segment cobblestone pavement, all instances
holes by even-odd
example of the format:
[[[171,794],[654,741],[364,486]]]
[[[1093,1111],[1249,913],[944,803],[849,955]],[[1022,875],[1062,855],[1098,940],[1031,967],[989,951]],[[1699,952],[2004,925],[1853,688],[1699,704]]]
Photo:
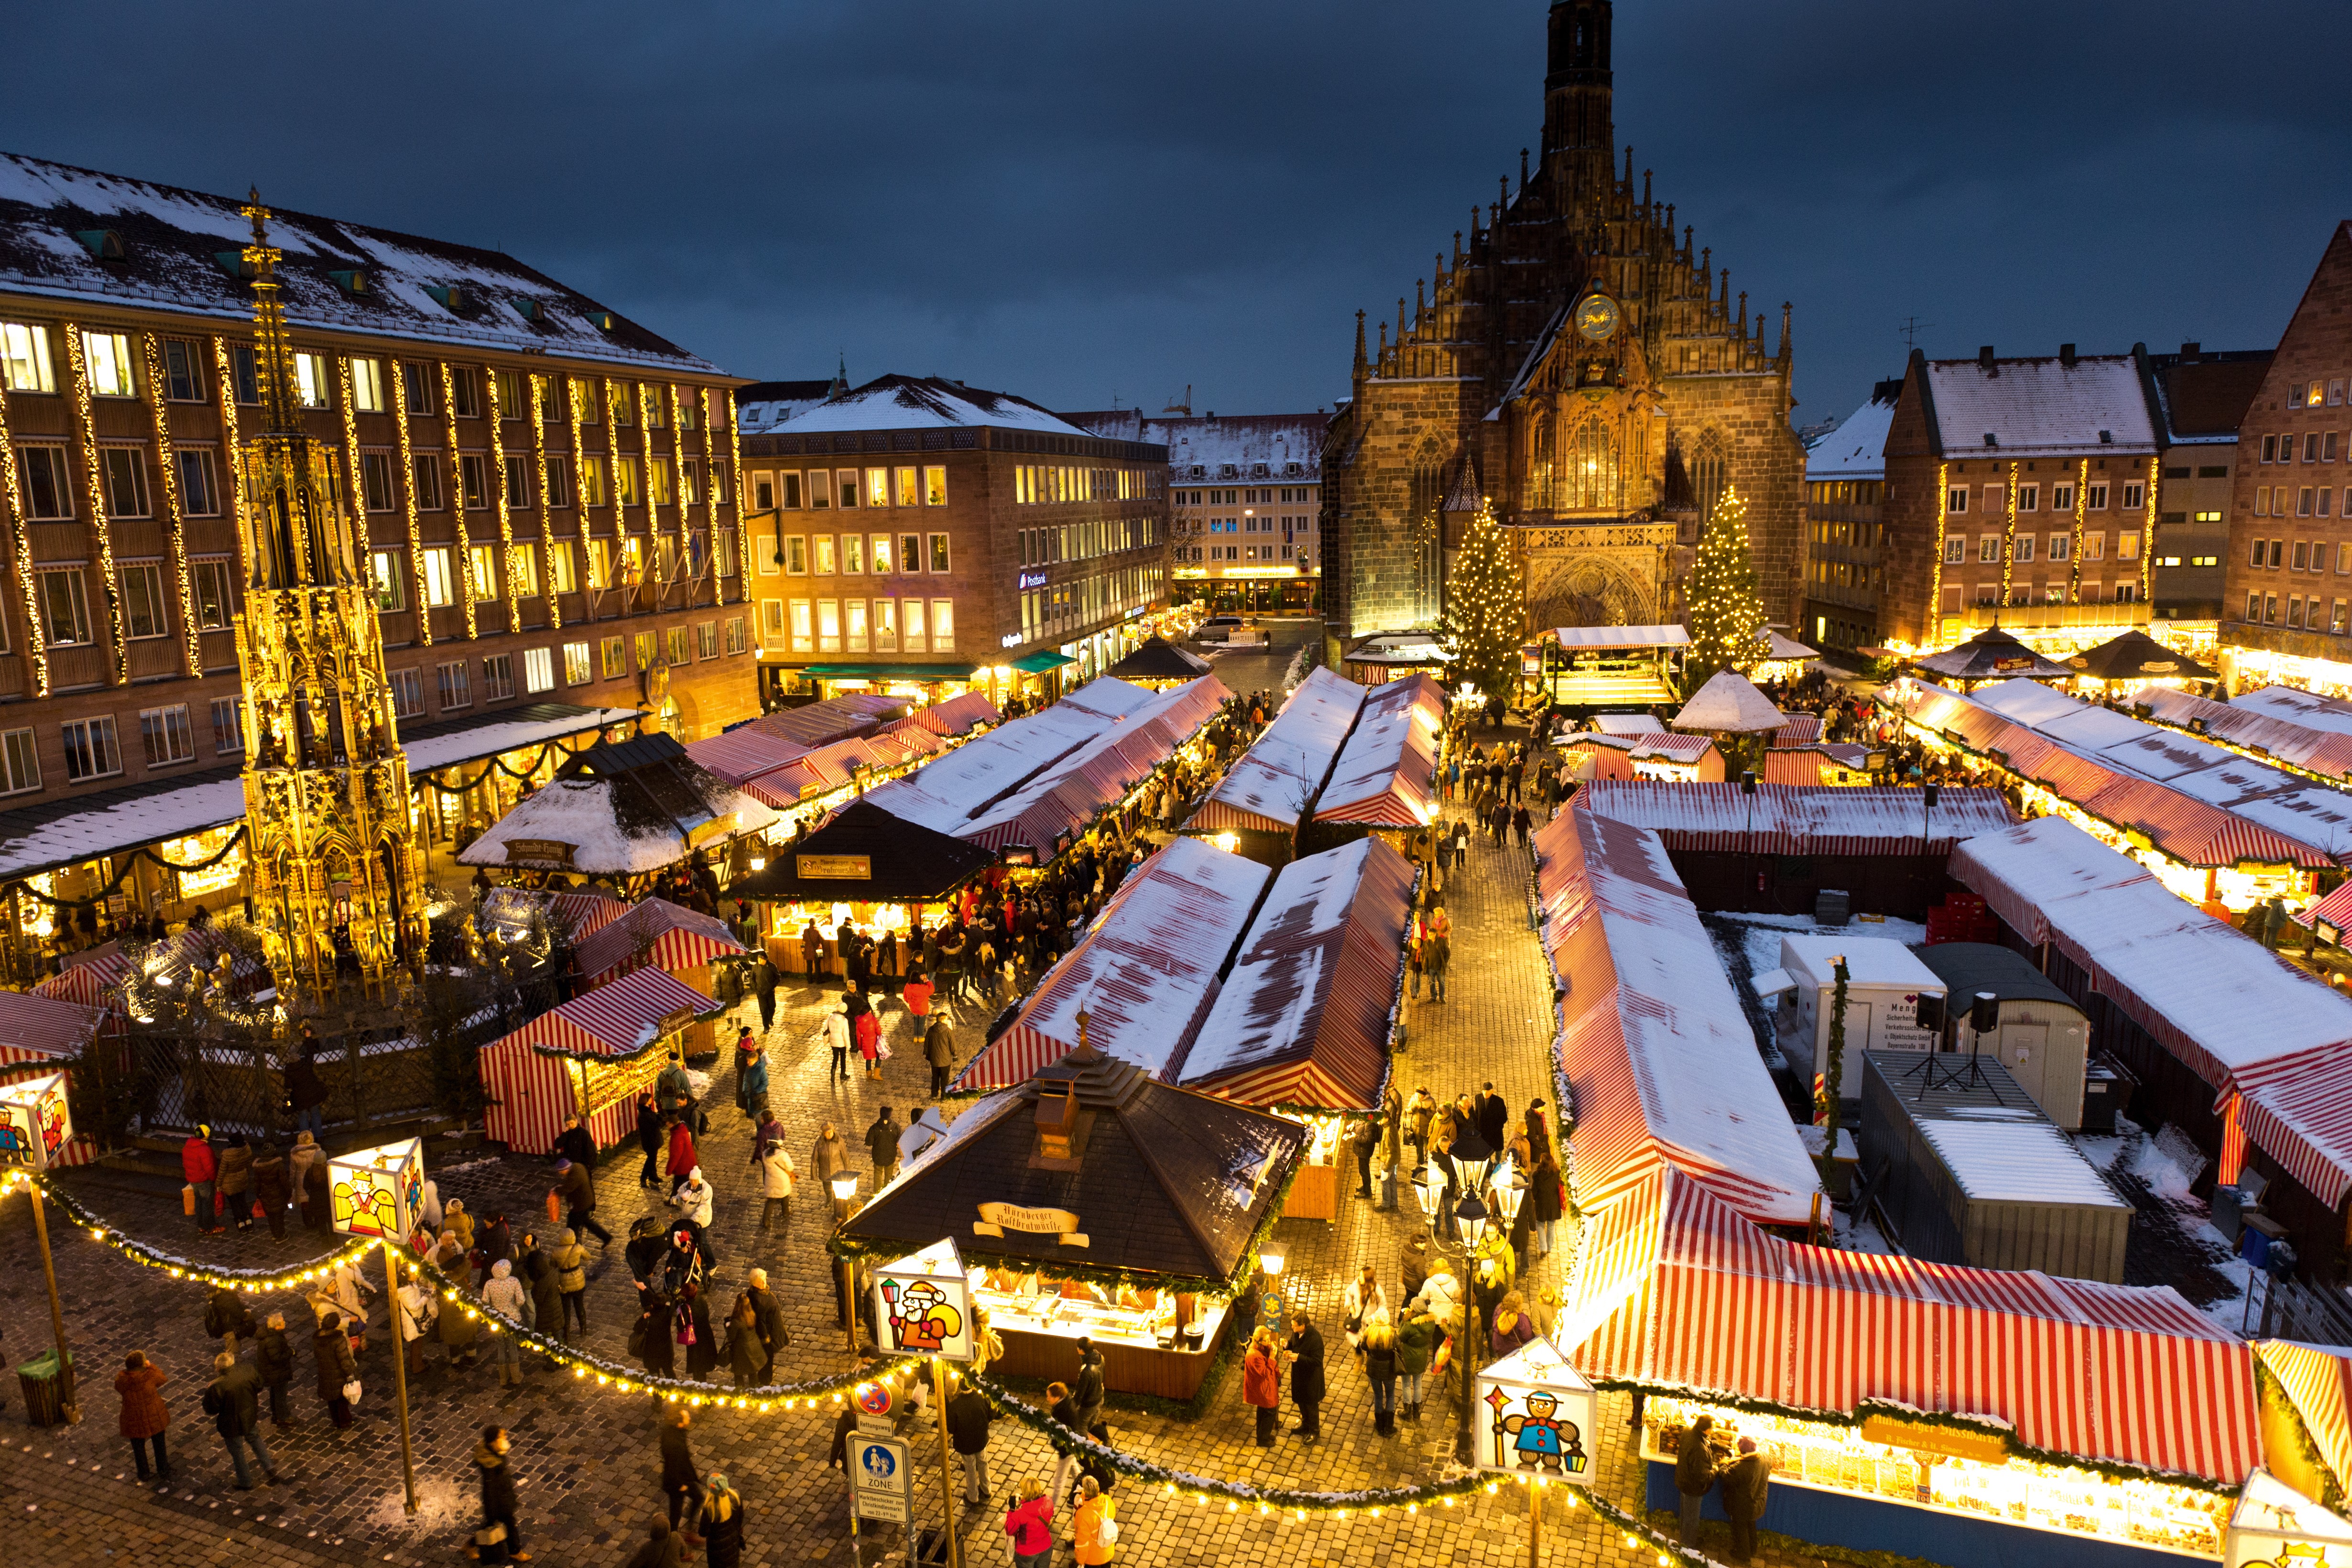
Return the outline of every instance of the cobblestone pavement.
[[[528,1355],[520,1389],[500,1389],[487,1365],[452,1371],[437,1349],[410,1387],[420,1512],[404,1514],[380,1293],[356,1426],[339,1436],[323,1418],[307,1349],[298,1344],[292,1431],[270,1433],[286,1484],[241,1494],[198,1400],[213,1348],[201,1332],[205,1292],[55,1226],[59,1285],[83,1370],[82,1422],[72,1428],[29,1429],[15,1404],[0,1418],[0,1536],[10,1568],[101,1563],[425,1563],[455,1553],[474,1517],[473,1448],[480,1424],[498,1420],[512,1431],[524,1530],[541,1563],[623,1563],[663,1509],[649,1402],[598,1389]],[[1368,1390],[1339,1334],[1338,1294],[1356,1265],[1370,1260],[1393,1287],[1399,1247],[1421,1221],[1408,1189],[1396,1214],[1381,1213],[1346,1184],[1337,1222],[1286,1221],[1278,1228],[1293,1259],[1285,1283],[1323,1326],[1330,1350],[1323,1442],[1256,1448],[1234,1373],[1196,1421],[1110,1409],[1114,1440],[1131,1452],[1204,1476],[1310,1490],[1408,1484],[1441,1474],[1450,1426],[1434,1386],[1423,1421],[1385,1440],[1371,1432]],[[1528,852],[1479,840],[1448,898],[1458,929],[1449,1000],[1408,1002],[1401,1082],[1449,1096],[1491,1079],[1517,1109],[1549,1093],[1549,982],[1527,916]],[[1123,1562],[1482,1562],[1527,1552],[1520,1489],[1407,1517],[1276,1520],[1126,1484],[1120,1488]],[[748,1135],[723,1069],[709,1098],[711,1123],[701,1154],[714,1188],[719,1303],[755,1262],[768,1268],[793,1335],[778,1376],[817,1377],[849,1366],[822,1241],[831,1205],[795,1198],[788,1234],[761,1235]],[[848,1562],[844,1486],[827,1466],[829,1414],[697,1411],[693,1441],[704,1472],[723,1468],[748,1500],[751,1563]],[[860,1133],[886,1102],[902,1123],[928,1080],[902,1010],[884,1008],[895,1052],[881,1082],[831,1083],[814,1030],[834,992],[800,991],[771,1035],[772,1096],[803,1162],[821,1121],[833,1120],[865,1170]],[[185,1255],[244,1266],[290,1267],[325,1245],[298,1231],[276,1243],[261,1229],[196,1240],[171,1198],[97,1171],[68,1177],[83,1198],[131,1232]],[[154,1492],[131,1479],[110,1378],[128,1349],[143,1348],[168,1371],[175,1485]],[[48,1324],[26,1198],[0,1204],[0,1330],[16,1361],[45,1346]],[[541,1229],[550,1168],[538,1159],[503,1156],[436,1170],[443,1195]],[[1050,1474],[1051,1449],[1022,1426],[1001,1421],[989,1452],[994,1506],[961,1515],[971,1560],[994,1562],[1008,1550],[1001,1512],[1020,1476]],[[635,1293],[616,1246],[593,1272],[585,1349],[621,1363]],[[1552,1506],[1543,1562],[1645,1563],[1583,1510]],[[599,1217],[620,1237],[655,1196],[637,1188],[635,1151],[614,1151],[599,1170]],[[1639,1496],[1619,1405],[1602,1434],[1599,1472],[1622,1500]],[[917,1519],[940,1518],[937,1435],[927,1424],[917,1436]],[[954,1007],[961,1053],[979,1046],[986,1012]],[[1532,1263],[1529,1289],[1554,1279],[1570,1248],[1565,1223],[1554,1258]],[[287,1292],[255,1303],[304,1327],[306,1305]],[[868,1533],[866,1555],[903,1548],[898,1531]]]

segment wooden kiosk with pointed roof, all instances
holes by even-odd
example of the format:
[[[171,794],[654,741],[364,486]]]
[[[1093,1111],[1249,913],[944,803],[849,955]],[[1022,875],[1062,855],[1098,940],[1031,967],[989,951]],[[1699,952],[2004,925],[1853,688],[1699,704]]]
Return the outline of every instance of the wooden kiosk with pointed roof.
[[[838,1254],[894,1258],[953,1236],[971,1270],[972,1294],[1006,1345],[998,1367],[1011,1375],[1066,1379],[1077,1366],[1076,1338],[1089,1336],[1103,1356],[1109,1388],[1189,1401],[1201,1388],[1239,1295],[1256,1273],[1258,1245],[1280,1214],[1284,1191],[1310,1134],[1296,1121],[1159,1082],[1087,1042],[1083,1014],[1078,1047],[1025,1083],[985,1098],[962,1113],[936,1150],[844,1223],[831,1243]]]

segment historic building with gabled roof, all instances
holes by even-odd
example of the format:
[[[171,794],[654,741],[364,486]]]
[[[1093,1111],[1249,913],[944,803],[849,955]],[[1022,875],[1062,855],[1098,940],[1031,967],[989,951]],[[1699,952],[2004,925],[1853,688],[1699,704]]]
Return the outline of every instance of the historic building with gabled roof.
[[[1680,581],[1706,510],[1727,485],[1742,495],[1769,616],[1785,621],[1797,591],[1804,452],[1790,427],[1790,321],[1784,304],[1776,340],[1689,225],[1676,232],[1674,205],[1657,201],[1626,148],[1621,175],[1612,126],[1610,0],[1558,0],[1550,6],[1541,151],[1461,233],[1371,343],[1360,313],[1350,399],[1334,416],[1326,450],[1321,533],[1328,622],[1337,639],[1435,621],[1443,615],[1445,565],[1481,496],[1490,500],[1523,557],[1529,626],[1666,623],[1682,613]]]

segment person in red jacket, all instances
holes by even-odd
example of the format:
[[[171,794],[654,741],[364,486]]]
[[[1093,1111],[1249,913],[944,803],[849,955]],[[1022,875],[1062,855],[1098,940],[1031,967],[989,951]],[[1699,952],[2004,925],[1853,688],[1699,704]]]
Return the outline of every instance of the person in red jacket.
[[[675,1193],[699,1162],[689,1122],[683,1118],[673,1123],[670,1131],[667,1150],[667,1170],[671,1192]]]
[[[1255,1439],[1258,1447],[1272,1447],[1280,1400],[1280,1366],[1277,1343],[1271,1330],[1262,1325],[1254,1335],[1244,1360],[1244,1398],[1255,1411]]]
[[[856,1047],[865,1063],[868,1079],[880,1080],[879,1054],[880,1030],[877,1016],[869,1010],[856,1014],[852,1020]]]
[[[1008,1511],[1003,1529],[1012,1539],[1015,1568],[1045,1568],[1053,1552],[1054,1541],[1052,1531],[1053,1503],[1034,1476],[1020,1483],[1020,1501]]]
[[[184,1142],[182,1152],[183,1168],[186,1181],[194,1189],[194,1222],[198,1234],[217,1234],[225,1228],[218,1223],[214,1205],[218,1164],[209,1143],[210,1127],[200,1124],[194,1134]]]

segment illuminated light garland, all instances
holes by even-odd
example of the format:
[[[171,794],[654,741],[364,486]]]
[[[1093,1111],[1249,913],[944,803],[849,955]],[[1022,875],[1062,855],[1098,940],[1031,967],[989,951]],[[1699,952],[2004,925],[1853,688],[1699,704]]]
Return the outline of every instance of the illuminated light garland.
[[[686,489],[684,406],[679,389],[674,382],[666,384],[671,408],[673,482],[677,488],[679,565],[683,568],[690,562],[691,513],[695,503],[688,496]],[[693,605],[700,574],[698,570],[688,580],[688,606]]]
[[[161,394],[163,368],[160,341],[154,332],[141,333],[142,355],[145,375],[141,393],[150,413],[158,456],[158,466],[165,506],[165,521],[180,607],[184,675],[194,677],[203,671],[201,647],[184,531],[185,515],[165,408]]]
[[[7,387],[0,383],[0,499],[5,499],[5,519],[26,621],[27,656],[35,695],[45,698],[51,694],[46,641],[39,616],[36,583],[13,437],[8,426]]]
[[[103,590],[109,616],[115,673],[111,685],[128,686],[130,679],[125,618],[111,539],[110,519],[106,506],[83,337],[78,323],[68,321],[60,323],[68,352],[72,398],[84,467],[94,536],[97,540]]]
[[[751,546],[748,529],[742,523],[739,488],[729,489],[729,503],[734,510],[737,520],[738,544],[742,574],[738,603],[749,603],[753,590]],[[730,476],[740,476],[740,436],[734,394],[731,388],[724,391],[726,408],[726,429],[729,441]],[[709,479],[715,507],[719,491],[719,480],[715,467]]]
[[[505,575],[503,598],[506,613],[506,631],[510,634],[521,632],[515,566],[516,549],[508,489],[507,463],[503,443],[503,416],[493,387],[488,402],[488,415],[490,432],[491,478],[500,544],[499,558]]]
[[[582,554],[579,569],[582,575],[583,609],[589,621],[594,622],[596,603],[604,588],[589,576],[590,519],[584,494],[586,468],[579,388],[585,379],[567,377],[567,404],[573,465],[572,508],[576,519]]]
[[[2014,544],[2017,512],[2017,489],[2018,464],[2013,460],[2007,466],[2005,491],[2005,521],[2001,558],[2000,608],[2009,608],[2015,553]]]
[[[2081,598],[2082,555],[2089,458],[2079,459],[2077,480],[2074,493],[2074,510],[2069,585],[2067,599],[2068,604],[2080,604]]]
[[[475,588],[472,571],[469,534],[466,521],[466,501],[454,393],[455,379],[452,366],[446,361],[437,362],[442,392],[449,481],[448,508],[453,520],[466,640],[474,640],[478,637]]]
[[[381,1246],[373,1238],[353,1238],[333,1252],[288,1270],[244,1269],[203,1264],[162,1251],[119,1230],[47,1176],[15,1171],[0,1185],[0,1197],[37,1183],[44,1196],[57,1205],[80,1231],[146,1267],[166,1271],[171,1277],[247,1290],[284,1290],[331,1274],[339,1267],[360,1260]]]
[[[434,643],[419,513],[415,487],[415,470],[404,362],[390,360],[394,385],[391,399],[401,467],[399,484],[404,501],[404,520],[413,586],[416,646],[428,647]]]
[[[653,384],[644,381],[635,383],[646,516],[646,555],[644,575],[655,584],[654,610],[666,609],[667,590],[678,564],[673,562],[671,574],[666,575],[660,571],[659,541],[659,506],[654,482],[654,465],[657,460],[654,433],[656,405]],[[671,476],[675,487],[677,476]]]
[[[2160,469],[2160,457],[2151,456],[2148,459],[2144,489],[2144,517],[2140,554],[2140,569],[2139,616],[2144,618],[2152,616],[2152,567],[2158,515],[2158,484]]]
[[[1935,546],[1931,558],[1931,579],[1926,617],[1927,624],[1921,628],[1921,642],[1931,647],[1940,645],[1943,634],[1940,588],[1943,573],[1948,518],[1948,463],[1939,463],[1937,468],[1937,500]]]
[[[603,381],[604,414],[610,463],[608,498],[613,511],[614,528],[614,546],[607,572],[608,582],[623,574],[626,538],[626,521],[621,473],[624,458],[621,450],[615,394],[621,384],[608,379]],[[623,613],[635,610],[636,584],[630,584]]]
[[[541,589],[546,604],[550,631],[560,631],[562,624],[560,598],[554,581],[555,542],[552,531],[551,508],[547,487],[547,447],[544,423],[545,399],[548,377],[533,372],[528,377],[536,487],[535,499],[539,512],[543,552]]]

